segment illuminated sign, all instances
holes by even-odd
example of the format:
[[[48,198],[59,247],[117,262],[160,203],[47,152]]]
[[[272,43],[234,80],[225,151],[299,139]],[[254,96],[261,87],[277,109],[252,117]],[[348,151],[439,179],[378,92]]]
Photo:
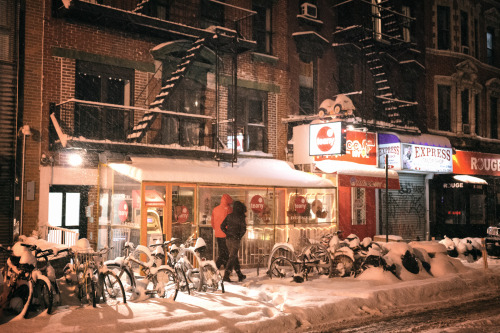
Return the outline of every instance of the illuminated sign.
[[[344,155],[328,155],[314,156],[315,161],[329,160],[354,162],[359,164],[370,165],[376,165],[376,134],[372,133],[353,131],[346,131],[346,151]]]
[[[462,188],[464,187],[464,183],[443,183],[443,188],[447,189],[454,188]]]
[[[334,123],[329,123],[311,124],[309,128],[309,156],[324,155],[331,155],[340,154],[343,142],[342,141],[342,122],[332,122]]]
[[[379,158],[379,168],[385,168],[385,160],[387,154],[388,160],[388,168],[390,169],[401,170],[401,143],[390,143],[388,144],[381,144],[378,146]]]
[[[491,154],[474,152],[462,151],[457,150],[455,155],[453,155],[453,172],[457,174],[476,175],[485,175],[500,176],[500,155],[496,154]]]
[[[402,168],[408,170],[439,172],[453,172],[453,165],[452,158],[453,154],[451,148],[440,147],[408,144],[402,144]]]
[[[261,213],[264,209],[264,200],[261,195],[256,195],[252,197],[250,204],[250,208],[256,213]]]

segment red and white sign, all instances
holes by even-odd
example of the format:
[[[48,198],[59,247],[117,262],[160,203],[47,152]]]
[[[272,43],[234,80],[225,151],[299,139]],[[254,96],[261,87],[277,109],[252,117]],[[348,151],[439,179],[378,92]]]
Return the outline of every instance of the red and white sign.
[[[264,207],[264,200],[260,195],[257,195],[253,196],[250,202],[250,207],[254,213],[260,213],[263,211]]]
[[[184,223],[188,220],[189,216],[189,211],[187,207],[185,206],[181,206],[180,208],[180,212],[176,217],[176,222],[180,223]]]
[[[485,175],[500,176],[500,155],[496,154],[492,154],[475,152],[461,151],[457,150],[455,155],[453,155],[453,173],[457,174],[476,175]]]
[[[338,174],[338,186],[349,187],[356,187],[371,188],[386,189],[386,179],[382,177],[377,177],[363,176],[343,174]],[[400,184],[398,178],[387,178],[388,185],[388,189],[400,189]]]
[[[341,153],[341,147],[342,141],[341,139],[342,123],[340,122],[331,123],[311,124],[309,128],[309,156],[322,155],[333,155]]]
[[[307,206],[307,202],[305,198],[302,196],[297,196],[294,201],[294,208],[297,213],[302,214],[306,211]]]
[[[314,156],[315,161],[329,160],[354,162],[359,164],[370,165],[376,165],[376,137],[375,133],[371,133],[354,131],[346,131],[346,151],[344,155],[326,156]]]
[[[121,222],[125,222],[127,220],[128,216],[128,204],[126,203],[127,202],[123,200],[119,203],[118,210],[118,216]]]
[[[419,171],[444,172],[453,172],[453,165],[452,158],[453,154],[451,148],[408,144],[402,144],[402,167],[403,169]]]

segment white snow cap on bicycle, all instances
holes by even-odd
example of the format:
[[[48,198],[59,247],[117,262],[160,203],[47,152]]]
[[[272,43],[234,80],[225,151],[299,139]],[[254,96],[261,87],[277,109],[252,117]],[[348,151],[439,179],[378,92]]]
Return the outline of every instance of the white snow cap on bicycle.
[[[196,242],[195,245],[195,250],[196,250],[204,246],[206,246],[206,242],[202,239],[204,238],[199,237]]]

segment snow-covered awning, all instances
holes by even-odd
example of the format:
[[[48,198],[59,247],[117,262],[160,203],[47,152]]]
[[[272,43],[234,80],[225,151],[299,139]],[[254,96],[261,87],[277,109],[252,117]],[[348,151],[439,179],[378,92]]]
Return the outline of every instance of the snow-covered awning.
[[[211,160],[202,160],[167,158],[131,157],[132,163],[111,163],[108,167],[139,182],[151,181],[168,182],[182,182],[204,184],[215,184],[284,187],[321,188],[326,188],[335,186],[330,180],[294,169],[286,162],[281,160],[261,158],[238,158],[238,162],[233,164],[225,162],[219,162]]]
[[[386,189],[386,170],[378,168],[374,166],[358,164],[358,163],[343,161],[324,160],[316,162],[316,166],[322,171],[335,177],[337,181],[337,186],[356,187],[375,188]],[[399,176],[397,172],[393,170],[388,170],[387,173],[388,189],[400,189]]]
[[[431,146],[447,148],[452,148],[451,144],[448,138],[441,136],[429,134],[411,135],[402,134],[396,133],[379,133],[379,144],[396,143],[406,143],[410,144]]]
[[[481,178],[468,175],[454,175],[453,178],[464,183],[472,184],[487,185],[488,185],[488,182],[485,180]]]

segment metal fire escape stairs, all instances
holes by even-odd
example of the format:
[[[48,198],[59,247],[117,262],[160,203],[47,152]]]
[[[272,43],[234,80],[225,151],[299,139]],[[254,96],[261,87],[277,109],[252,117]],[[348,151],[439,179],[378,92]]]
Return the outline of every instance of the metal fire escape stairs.
[[[408,42],[403,40],[402,33],[401,19],[410,19],[400,13],[397,13],[391,6],[392,0],[387,0],[374,4],[368,3],[371,7],[376,6],[378,10],[372,10],[372,19],[381,21],[382,31],[364,28],[361,33],[352,33],[352,27],[335,32],[333,37],[337,34],[344,43],[353,43],[360,48],[365,60],[366,64],[372,75],[374,84],[374,97],[380,100],[386,121],[393,125],[405,127],[408,126],[415,126],[413,122],[408,116],[404,109],[418,104],[415,102],[404,101],[396,98],[388,76],[386,66],[382,58],[386,50],[380,46],[384,44],[379,39],[383,39],[390,44],[392,48],[397,47],[407,47]],[[344,30],[351,30],[347,35]],[[344,38],[349,35],[348,40]],[[361,1],[366,4],[367,2]]]
[[[203,47],[207,44],[209,39],[205,38],[201,38],[194,41],[191,48],[187,50],[185,54],[176,68],[171,74],[170,78],[164,84],[155,99],[149,106],[149,110],[145,112],[141,120],[134,126],[132,130],[127,136],[127,142],[141,142],[160,112],[157,111],[165,110],[166,103],[169,98],[185,76],[197,58],[200,54]]]

